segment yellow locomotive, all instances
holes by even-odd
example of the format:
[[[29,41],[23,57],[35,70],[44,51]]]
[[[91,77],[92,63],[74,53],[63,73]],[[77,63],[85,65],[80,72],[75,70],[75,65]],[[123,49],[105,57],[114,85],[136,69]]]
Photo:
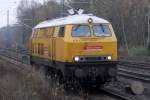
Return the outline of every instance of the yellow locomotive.
[[[65,17],[62,18],[45,21],[41,23],[34,27],[33,32],[31,38],[31,64],[38,64],[44,66],[49,70],[47,71],[54,71],[58,74],[65,80],[70,80],[77,79],[84,83],[91,84],[100,84],[111,80],[109,79],[115,78],[117,69],[117,63],[118,59],[117,54],[117,40],[115,34],[111,25],[108,21],[98,17],[92,15],[84,14],[75,14],[77,15],[72,15]]]

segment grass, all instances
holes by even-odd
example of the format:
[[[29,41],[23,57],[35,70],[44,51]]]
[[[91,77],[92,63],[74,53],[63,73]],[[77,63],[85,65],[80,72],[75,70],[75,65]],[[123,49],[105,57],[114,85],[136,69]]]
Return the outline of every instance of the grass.
[[[128,55],[131,56],[143,56],[141,57],[146,56],[147,56],[147,48],[145,47],[140,46],[138,47],[133,47],[129,49],[129,51]]]
[[[142,46],[136,46],[138,47],[133,47],[129,48],[128,53],[127,50],[125,48],[121,47],[120,47],[119,51],[120,55],[132,57],[146,57],[148,53],[147,48]]]
[[[45,76],[41,70],[40,71],[36,71],[31,68],[31,71],[19,70],[14,67],[15,65],[10,64],[7,62],[1,61],[0,59],[0,100],[75,100],[72,98],[67,98],[64,92],[64,90],[61,86],[56,84],[55,82],[51,82],[50,80],[45,79]]]

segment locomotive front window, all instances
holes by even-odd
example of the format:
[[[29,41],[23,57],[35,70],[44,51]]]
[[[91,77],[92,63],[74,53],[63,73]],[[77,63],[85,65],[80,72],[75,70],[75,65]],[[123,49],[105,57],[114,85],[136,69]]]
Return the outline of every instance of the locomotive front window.
[[[105,25],[101,24],[99,25],[94,25],[93,28],[95,36],[111,36],[111,34],[112,34],[108,25]]]
[[[74,25],[72,35],[74,37],[87,37],[91,36],[91,34],[89,26],[85,25]]]

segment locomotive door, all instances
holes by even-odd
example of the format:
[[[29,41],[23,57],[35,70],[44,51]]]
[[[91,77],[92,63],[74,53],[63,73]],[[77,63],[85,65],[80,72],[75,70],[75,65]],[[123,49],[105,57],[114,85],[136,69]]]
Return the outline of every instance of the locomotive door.
[[[58,27],[55,27],[53,33],[51,40],[51,47],[52,45],[51,50],[51,58],[53,62],[54,63],[55,63],[56,57],[56,39],[59,29],[58,31]]]
[[[52,56],[51,54],[52,58],[51,56],[53,62],[54,62],[56,55],[56,37],[52,37],[52,43],[51,41],[52,45],[52,54],[51,52]]]

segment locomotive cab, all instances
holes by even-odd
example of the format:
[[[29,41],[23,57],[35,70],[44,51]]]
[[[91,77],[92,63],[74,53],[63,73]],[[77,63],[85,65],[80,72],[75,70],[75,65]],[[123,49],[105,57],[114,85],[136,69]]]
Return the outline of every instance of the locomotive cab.
[[[69,32],[68,33],[66,37],[68,41],[65,42],[69,44],[66,44],[71,48],[67,49],[70,50],[68,51],[69,57],[73,57],[72,58],[68,58],[67,62],[97,62],[104,61],[113,62],[117,61],[117,40],[115,36],[114,32],[110,24],[100,24],[90,25],[80,24],[78,25],[71,25],[71,31]],[[84,57],[86,58],[83,57],[84,55],[91,56],[91,59],[87,57],[88,58]],[[69,52],[71,52],[71,54],[69,54]],[[95,54],[95,59],[94,57]],[[93,61],[92,59],[93,57]]]
[[[74,75],[82,80],[85,78],[85,79],[89,79],[88,82],[93,82],[92,79],[95,79],[96,82],[103,82],[108,81],[116,76],[117,70],[116,65],[117,67],[117,40],[111,25],[108,23],[95,23],[97,24],[91,23],[87,23],[89,24],[81,24],[69,25],[67,29],[71,29],[67,31],[68,33],[65,38],[66,38],[66,50],[65,48],[66,54],[65,53],[66,61],[63,62],[67,62],[66,65],[67,66],[69,67],[67,72],[70,73],[70,72],[76,74]],[[73,75],[71,74],[66,74],[69,75]]]

